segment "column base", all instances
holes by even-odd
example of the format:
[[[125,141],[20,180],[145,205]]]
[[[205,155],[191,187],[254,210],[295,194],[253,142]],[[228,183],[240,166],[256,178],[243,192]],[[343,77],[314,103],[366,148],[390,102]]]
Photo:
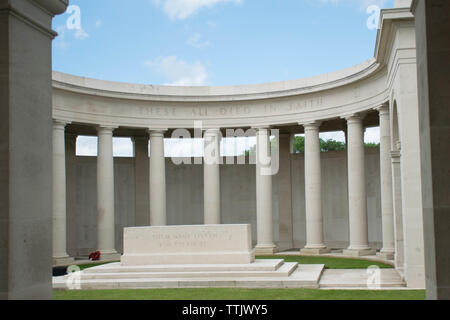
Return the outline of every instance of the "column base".
[[[120,261],[121,255],[121,254],[114,251],[115,252],[104,252],[100,251],[101,253],[100,257],[100,261]]]
[[[378,254],[377,252],[377,256],[385,260],[394,260],[395,254],[394,250],[392,250],[386,249],[388,250],[382,249]]]
[[[319,255],[329,253],[332,251],[326,247],[318,248],[309,248],[305,247],[300,250],[300,253],[306,255]]]
[[[278,247],[275,245],[257,245],[254,250],[256,256],[257,255],[271,255],[277,252],[278,252]]]
[[[370,249],[372,248],[362,249],[353,249],[349,248],[343,250],[343,255],[346,256],[356,257],[363,256],[376,255],[376,250]]]
[[[67,255],[68,256],[58,257],[53,257],[52,260],[53,266],[67,266],[72,265],[75,261],[75,259],[74,258]]]

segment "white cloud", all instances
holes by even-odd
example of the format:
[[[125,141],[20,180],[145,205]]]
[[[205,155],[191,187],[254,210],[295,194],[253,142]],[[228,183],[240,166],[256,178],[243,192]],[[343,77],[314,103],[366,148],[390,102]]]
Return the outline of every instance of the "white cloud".
[[[58,35],[53,42],[56,47],[62,49],[67,49],[70,45],[66,38],[66,29],[65,25],[61,25],[61,26],[56,27],[56,31],[58,34]]]
[[[75,34],[74,32],[74,37],[79,40],[81,40],[85,39],[89,37],[89,34],[81,28],[80,29],[76,29]]]
[[[149,68],[162,75],[170,81],[170,82],[165,85],[184,86],[200,86],[205,85],[208,75],[205,66],[199,62],[189,63],[179,59],[175,56],[169,56],[165,57],[160,57],[152,61],[145,62],[145,65]]]
[[[206,40],[203,40],[203,36],[200,34],[199,33],[195,33],[187,40],[187,44],[195,48],[202,48],[206,47],[210,45],[210,42]]]
[[[58,34],[58,37],[56,38],[54,42],[56,47],[63,49],[67,49],[70,45],[69,39],[70,35],[74,35],[72,36],[77,40],[83,40],[89,37],[89,35],[83,28],[75,29],[68,29],[66,24],[55,27]]]
[[[240,3],[244,0],[152,0],[158,6],[162,5],[165,12],[169,17],[170,19],[175,20],[177,19],[182,20],[190,16],[195,13],[199,10],[203,8],[209,8],[219,3]]]

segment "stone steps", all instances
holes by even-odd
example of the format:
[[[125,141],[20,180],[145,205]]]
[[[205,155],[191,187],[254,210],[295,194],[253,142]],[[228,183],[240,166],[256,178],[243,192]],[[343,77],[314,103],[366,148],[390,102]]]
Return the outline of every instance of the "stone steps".
[[[261,259],[256,259],[254,263],[250,264],[215,264],[193,265],[188,264],[184,265],[159,265],[137,266],[123,266],[119,263],[113,263],[86,269],[82,272],[86,274],[99,273],[135,273],[158,272],[163,272],[167,273],[176,272],[203,272],[220,271],[224,272],[241,271],[277,271],[284,263],[283,259],[270,259],[265,260]]]
[[[91,268],[76,274],[53,278],[53,288],[58,289],[127,289],[186,288],[318,288],[318,284],[324,265],[299,265],[295,263],[286,263],[282,260],[262,260],[257,262],[260,271],[250,270],[255,268],[255,264],[241,265],[240,270],[226,271],[224,265],[215,265],[223,270],[215,271],[191,271],[179,272],[181,266],[172,266],[172,272],[160,272],[161,266],[127,267],[119,272],[120,264],[105,265]],[[262,266],[267,269],[270,265],[272,270],[261,270]],[[68,287],[68,284],[79,285],[78,287]],[[148,272],[150,268],[159,272]],[[236,269],[236,266],[226,266],[232,269]],[[146,272],[134,272],[130,269]],[[191,264],[188,268],[194,268]],[[201,266],[207,268],[212,266]]]
[[[261,278],[268,277],[288,277],[297,269],[298,263],[285,263],[275,271],[256,271],[250,270],[228,271],[225,270],[221,271],[185,271],[153,272],[107,272],[81,273],[81,280],[104,279],[128,279],[132,278],[137,279],[164,278],[171,278],[186,279],[199,278],[214,279],[219,278],[242,277],[246,278],[251,277]]]
[[[173,288],[318,288],[317,283],[312,281],[295,281],[261,278],[245,278],[238,280],[222,279],[209,280],[205,279],[121,279],[112,280],[108,279],[83,280],[80,284],[80,289],[85,290],[125,289],[150,289]],[[54,289],[67,289],[66,285],[59,283],[54,283]]]

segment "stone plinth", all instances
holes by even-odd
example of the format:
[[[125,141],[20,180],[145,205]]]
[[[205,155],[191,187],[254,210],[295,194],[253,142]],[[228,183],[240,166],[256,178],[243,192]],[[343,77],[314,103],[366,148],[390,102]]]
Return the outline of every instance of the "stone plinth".
[[[111,263],[89,268],[78,273],[53,278],[53,287],[57,289],[128,289],[181,288],[319,288],[318,283],[324,268],[324,264],[314,265],[300,265],[296,262],[285,263],[283,259],[255,259],[251,244],[251,225],[202,225],[200,226],[165,226],[126,228],[124,232],[124,253],[120,263]],[[74,278],[78,281],[77,288],[72,287]]]
[[[252,249],[250,225],[201,225],[197,226],[162,226],[146,227],[124,228],[124,254],[121,259],[121,266],[144,265],[199,264],[249,264],[255,261],[255,256]]]

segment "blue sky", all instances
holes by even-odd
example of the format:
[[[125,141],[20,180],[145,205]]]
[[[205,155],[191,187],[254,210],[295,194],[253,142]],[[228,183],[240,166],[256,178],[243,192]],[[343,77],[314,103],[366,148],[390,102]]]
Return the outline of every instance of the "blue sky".
[[[226,85],[271,82],[312,76],[349,67],[373,57],[377,29],[368,27],[373,20],[373,11],[367,12],[368,8],[373,5],[383,8],[393,7],[393,0],[127,0],[71,0],[69,4],[78,6],[80,10],[80,25],[73,29],[74,11],[54,18],[53,27],[61,35],[53,42],[53,70],[105,80],[160,85]],[[68,28],[67,20],[72,23],[72,29]]]
[[[61,35],[54,43],[53,64],[54,70],[91,77],[124,82],[154,84],[222,85],[256,83],[294,79],[320,74],[352,66],[372,57],[375,43],[376,31],[367,28],[367,20],[372,16],[365,11],[372,3],[381,7],[392,7],[393,1],[373,0],[127,0],[71,0],[69,4],[80,6],[82,32],[67,29],[66,22],[71,15],[67,13],[55,18],[54,27]]]

